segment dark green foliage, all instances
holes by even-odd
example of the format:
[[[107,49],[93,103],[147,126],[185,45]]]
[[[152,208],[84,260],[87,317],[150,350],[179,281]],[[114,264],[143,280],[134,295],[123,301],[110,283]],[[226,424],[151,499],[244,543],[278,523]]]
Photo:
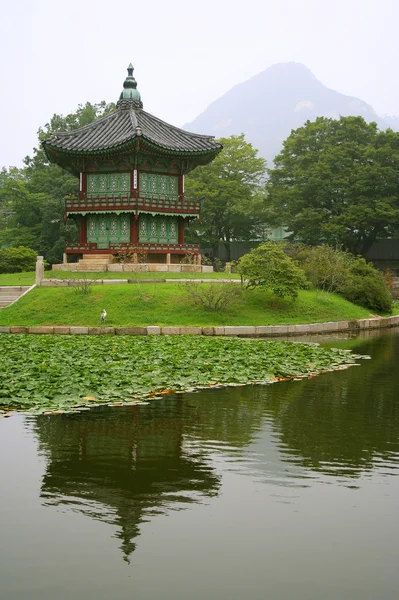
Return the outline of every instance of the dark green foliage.
[[[327,245],[311,246],[307,246],[303,244],[293,244],[291,249],[291,244],[286,244],[285,250],[293,254],[301,267],[304,271],[307,278],[313,286],[325,292],[331,292],[342,293],[344,284],[347,281],[350,265],[353,262],[354,256],[348,252],[342,251]]]
[[[194,225],[187,230],[187,241],[200,242],[202,246],[211,246],[214,250],[215,256],[220,242],[224,244],[227,255],[227,261],[230,261],[230,244],[232,240],[245,241],[253,239],[258,239],[263,230],[264,218],[264,195],[263,186],[266,169],[266,162],[258,154],[251,144],[246,142],[243,134],[217,140],[223,144],[224,149],[213,162],[205,166],[196,168],[186,176],[185,192],[188,197],[204,201],[201,213],[201,223]]]
[[[76,410],[99,403],[130,403],[163,393],[188,390],[218,384],[233,385],[275,380],[279,378],[305,376],[352,363],[355,357],[345,350],[321,348],[316,345],[230,338],[191,336],[76,336],[4,335],[0,336],[0,409],[8,408],[38,412],[61,409],[67,411]]]
[[[357,305],[366,307],[378,313],[389,313],[392,308],[392,297],[390,293],[388,285],[382,273],[379,272],[362,258],[355,258],[350,266],[347,278],[343,286],[342,293],[345,298]]]
[[[284,250],[296,258],[308,279],[315,287],[325,292],[334,292],[342,294],[350,302],[377,312],[388,313],[392,308],[392,299],[387,281],[383,274],[376,269],[361,256],[355,256],[348,252],[326,245],[312,247],[301,244],[287,244]]]
[[[293,300],[297,297],[299,290],[308,287],[304,273],[284,251],[282,244],[270,241],[262,244],[241,258],[238,263],[237,271],[246,282],[246,287],[253,288],[260,286],[270,289],[279,297],[290,296]]]
[[[0,273],[15,273],[34,270],[36,263],[36,252],[29,248],[20,246],[18,247],[12,247],[0,249]]]
[[[39,143],[56,131],[66,131],[83,126],[112,111],[114,105],[103,102],[96,104],[87,103],[83,106],[79,106],[76,112],[65,116],[53,115],[51,121],[38,131],[39,145],[33,152],[33,157],[27,156],[24,161],[25,165],[22,169],[13,168],[7,169],[3,168],[0,174],[0,248],[6,246],[27,246],[34,249],[50,263],[61,262],[65,242],[76,242],[77,228],[71,218],[64,223],[64,196],[78,190],[78,179],[55,165],[49,163]]]
[[[378,131],[376,123],[367,124],[362,117],[342,117],[337,120],[321,117],[312,122],[308,121],[305,125],[292,132],[284,143],[283,151],[275,158],[275,168],[269,171],[270,178],[268,184],[268,220],[273,226],[284,225],[291,234],[290,238],[314,245],[323,242],[333,245],[340,245],[356,254],[365,254],[378,237],[388,237],[395,234],[399,224],[399,133],[391,130]]]

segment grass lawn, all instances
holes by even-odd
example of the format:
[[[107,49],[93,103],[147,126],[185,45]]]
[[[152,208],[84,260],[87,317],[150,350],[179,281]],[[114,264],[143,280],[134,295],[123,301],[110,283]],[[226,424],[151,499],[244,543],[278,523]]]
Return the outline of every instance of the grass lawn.
[[[23,326],[46,325],[66,325],[99,326],[101,310],[105,307],[108,314],[106,326],[146,326],[150,325],[173,326],[261,325],[279,325],[359,319],[370,317],[370,311],[354,305],[337,295],[322,295],[314,291],[302,291],[296,301],[276,298],[269,292],[260,289],[252,290],[243,289],[241,298],[225,312],[212,313],[204,311],[202,307],[194,304],[183,285],[166,284],[98,285],[92,286],[90,295],[77,294],[74,288],[36,288],[13,305],[0,311],[0,325],[19,325]]]
[[[35,272],[21,272],[23,273],[4,274],[0,274],[0,286],[5,286],[9,285],[18,286],[29,286],[35,283]]]

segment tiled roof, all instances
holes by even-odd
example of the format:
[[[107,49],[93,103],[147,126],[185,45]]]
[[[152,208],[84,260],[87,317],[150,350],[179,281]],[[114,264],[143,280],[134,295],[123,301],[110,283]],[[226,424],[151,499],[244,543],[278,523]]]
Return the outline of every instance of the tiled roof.
[[[42,143],[46,151],[52,149],[70,154],[93,153],[115,149],[128,143],[135,139],[142,139],[156,146],[165,151],[180,153],[205,153],[216,154],[222,149],[222,145],[214,141],[213,137],[191,133],[173,126],[138,108],[133,107],[131,103],[126,102],[126,106],[120,100],[118,108],[115,112],[83,127],[69,132],[56,133]]]

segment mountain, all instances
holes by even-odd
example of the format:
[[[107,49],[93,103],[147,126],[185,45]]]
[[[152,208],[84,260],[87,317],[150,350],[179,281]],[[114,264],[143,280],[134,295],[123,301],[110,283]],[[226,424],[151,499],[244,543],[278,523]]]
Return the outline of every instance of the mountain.
[[[344,95],[328,88],[319,81],[306,66],[293,62],[274,65],[243,83],[238,84],[221,97],[210,104],[206,110],[190,123],[186,124],[184,128],[194,132],[213,135],[217,137],[227,137],[234,134],[245,133],[247,139],[271,165],[274,157],[280,150],[283,142],[292,130],[319,116],[334,118],[341,116],[362,115],[367,122],[376,121],[381,129],[389,127],[399,130],[399,119],[394,117],[384,118],[378,116],[370,105],[357,98]]]

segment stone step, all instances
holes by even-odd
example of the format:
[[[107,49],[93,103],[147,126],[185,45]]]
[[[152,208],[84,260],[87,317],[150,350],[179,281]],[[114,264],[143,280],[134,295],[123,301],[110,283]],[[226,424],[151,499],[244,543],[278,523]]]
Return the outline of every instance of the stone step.
[[[87,265],[98,264],[106,265],[110,263],[107,261],[101,260],[95,259],[97,260],[81,260],[83,259],[79,260],[77,264],[83,264]]]
[[[99,271],[102,272],[106,272],[107,268],[107,265],[103,264],[96,264],[84,265],[78,264],[76,268],[76,271],[87,272],[95,272]]]
[[[30,286],[0,286],[0,294],[5,293],[18,293],[23,292],[29,289]]]
[[[100,254],[83,254],[81,261],[82,260],[97,260],[97,259],[101,260],[105,260],[109,261],[112,259],[112,255]]]
[[[12,302],[18,298],[19,298],[21,294],[15,294],[11,295],[0,295],[0,301],[3,302]]]
[[[7,307],[15,301],[28,290],[30,286],[0,286],[0,309]]]

